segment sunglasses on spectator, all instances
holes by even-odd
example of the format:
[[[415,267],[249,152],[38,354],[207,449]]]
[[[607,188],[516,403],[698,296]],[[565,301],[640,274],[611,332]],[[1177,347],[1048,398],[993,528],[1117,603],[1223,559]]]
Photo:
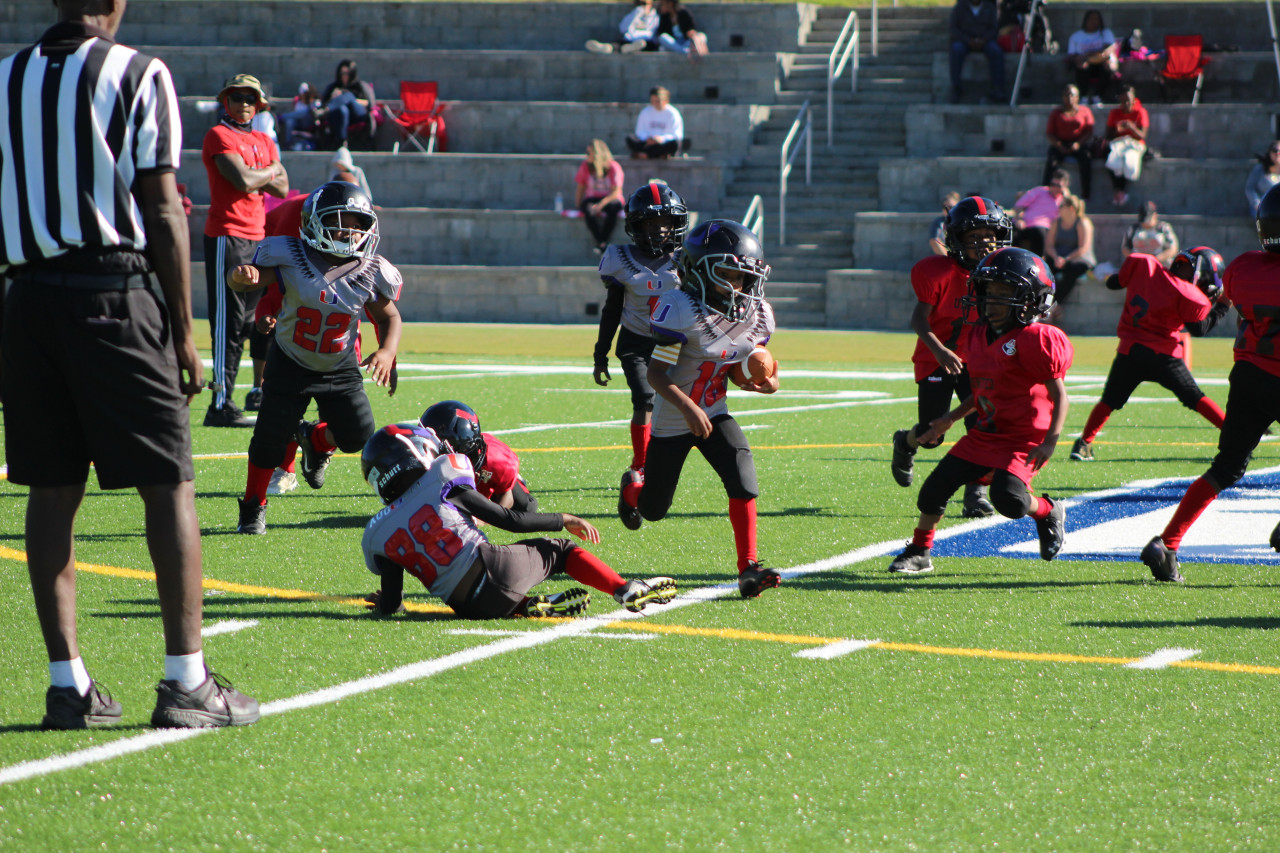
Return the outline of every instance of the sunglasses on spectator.
[[[254,91],[238,92],[233,91],[228,93],[227,98],[230,102],[251,105],[257,105],[260,99],[258,94]]]

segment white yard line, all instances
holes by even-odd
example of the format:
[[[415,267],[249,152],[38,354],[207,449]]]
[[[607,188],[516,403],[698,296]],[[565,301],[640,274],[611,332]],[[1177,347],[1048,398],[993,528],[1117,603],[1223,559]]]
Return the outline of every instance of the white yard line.
[[[1174,663],[1185,660],[1200,654],[1200,650],[1196,649],[1174,648],[1165,648],[1139,660],[1124,664],[1125,668],[1144,670],[1152,670],[1163,669]]]
[[[829,660],[862,650],[882,641],[878,639],[868,640],[851,640],[812,647],[797,652],[792,656],[800,658]]]
[[[207,637],[224,634],[233,633],[257,626],[260,623],[256,620],[223,620],[214,623],[203,628],[201,632],[201,637]]]

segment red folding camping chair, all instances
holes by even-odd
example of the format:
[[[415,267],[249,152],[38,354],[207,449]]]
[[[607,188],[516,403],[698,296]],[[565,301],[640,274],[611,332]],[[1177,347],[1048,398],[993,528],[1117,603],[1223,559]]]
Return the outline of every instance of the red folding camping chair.
[[[399,153],[401,141],[412,144],[421,152],[429,154],[437,150],[444,151],[448,145],[444,129],[444,119],[440,116],[446,104],[437,99],[437,83],[433,81],[400,81],[401,110],[398,114],[384,104],[384,108],[400,128],[404,139],[394,144],[393,151]]]
[[[1165,62],[1164,66],[1160,71],[1160,80],[1165,88],[1166,100],[1168,100],[1168,81],[1196,79],[1192,105],[1198,104],[1204,77],[1204,69],[1211,59],[1202,55],[1203,39],[1201,35],[1166,35],[1164,40]]]

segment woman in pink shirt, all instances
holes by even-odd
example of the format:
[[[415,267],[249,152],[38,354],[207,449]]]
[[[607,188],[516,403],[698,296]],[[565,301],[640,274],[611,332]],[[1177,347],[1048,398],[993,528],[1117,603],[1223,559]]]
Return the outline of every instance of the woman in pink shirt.
[[[602,254],[608,244],[623,205],[623,189],[624,174],[621,167],[613,157],[606,143],[599,139],[594,139],[586,148],[586,158],[579,167],[575,176],[576,188],[575,205],[582,213],[588,228],[596,244],[594,250],[597,255]]]
[[[1021,195],[1014,204],[1015,214],[1014,221],[1015,231],[1013,245],[1027,249],[1043,257],[1046,249],[1046,238],[1050,228],[1057,217],[1064,193],[1069,189],[1070,176],[1063,168],[1051,172],[1049,183],[1045,186],[1032,188]]]

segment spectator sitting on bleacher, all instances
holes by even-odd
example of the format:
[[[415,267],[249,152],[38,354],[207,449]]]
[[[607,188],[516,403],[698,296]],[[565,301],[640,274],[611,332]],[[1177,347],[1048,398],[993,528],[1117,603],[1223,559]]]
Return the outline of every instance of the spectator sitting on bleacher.
[[[1251,170],[1246,181],[1245,191],[1249,206],[1249,214],[1255,217],[1261,199],[1274,186],[1280,182],[1280,139],[1271,143],[1266,153],[1257,157],[1258,161]]]
[[[652,0],[634,0],[635,8],[625,16],[619,26],[622,37],[611,42],[602,42],[594,39],[586,41],[586,49],[594,53],[608,54],[616,51],[622,53],[633,53],[648,50],[654,51],[658,50],[657,35],[659,17]]]
[[[1005,54],[996,41],[998,34],[998,13],[995,0],[957,0],[950,16],[949,30],[950,48],[951,102],[958,103],[962,96],[961,76],[965,59],[970,52],[982,52],[988,59],[990,100],[997,103],[1005,98],[1004,77]]]
[[[1159,219],[1155,201],[1146,201],[1138,214],[1138,221],[1127,230],[1122,242],[1122,257],[1127,259],[1129,255],[1136,252],[1155,256],[1164,267],[1168,268],[1179,252],[1179,241],[1171,225],[1167,222]]]
[[[1049,146],[1042,181],[1047,185],[1053,172],[1068,158],[1075,158],[1080,170],[1081,198],[1088,200],[1091,192],[1091,172],[1092,160],[1091,149],[1094,133],[1094,117],[1090,107],[1080,104],[1080,93],[1077,85],[1069,84],[1063,88],[1062,103],[1051,111],[1046,130]]]
[[[934,220],[929,229],[929,247],[934,255],[947,255],[948,251],[945,243],[948,215],[951,209],[961,198],[958,192],[952,191],[945,194],[941,200],[942,215]]]
[[[1133,86],[1122,89],[1120,106],[1110,111],[1107,122],[1106,135],[1109,142],[1109,152],[1106,163],[1114,189],[1113,202],[1116,206],[1122,206],[1130,200],[1127,191],[1129,183],[1139,178],[1146,149],[1146,137],[1150,124],[1149,114],[1137,98]]]
[[[1081,28],[1069,37],[1067,62],[1075,69],[1076,82],[1083,97],[1094,107],[1101,107],[1104,99],[1108,99],[1119,80],[1117,40],[1110,29],[1105,28],[1101,12],[1095,8],[1085,12]]]
[[[709,53],[706,35],[697,28],[696,22],[691,12],[681,6],[679,0],[657,0],[659,20],[656,35],[659,47],[664,50],[686,54],[692,62]]]
[[[1022,194],[1015,202],[1014,231],[1013,246],[1030,250],[1038,255],[1045,256],[1046,240],[1051,227],[1058,216],[1060,206],[1069,186],[1070,176],[1065,170],[1057,169],[1051,175],[1047,185],[1033,188]]]
[[[279,116],[280,146],[282,150],[315,150],[315,127],[318,116],[316,108],[316,92],[309,83],[303,82],[299,87],[298,93],[294,98],[292,108]]]
[[[650,104],[642,109],[638,117],[634,134],[627,137],[626,144],[634,159],[665,159],[679,153],[683,142],[684,132],[682,116],[676,108],[670,105],[670,92],[663,86],[650,89]]]
[[[1062,318],[1062,305],[1074,289],[1079,279],[1097,264],[1094,252],[1094,225],[1085,212],[1085,201],[1067,191],[1063,196],[1057,217],[1051,226],[1047,237],[1045,258],[1055,275],[1055,304],[1049,315],[1049,322],[1059,326]]]
[[[624,171],[613,157],[606,143],[599,139],[595,139],[586,147],[586,158],[579,167],[575,176],[576,191],[575,206],[580,210],[595,243],[594,250],[598,256],[606,250],[623,205]]]
[[[324,118],[328,122],[335,148],[345,146],[348,141],[349,128],[352,123],[366,119],[373,105],[374,97],[369,85],[358,78],[357,62],[345,58],[337,66],[334,80],[326,86],[321,96],[321,105],[325,109]]]

